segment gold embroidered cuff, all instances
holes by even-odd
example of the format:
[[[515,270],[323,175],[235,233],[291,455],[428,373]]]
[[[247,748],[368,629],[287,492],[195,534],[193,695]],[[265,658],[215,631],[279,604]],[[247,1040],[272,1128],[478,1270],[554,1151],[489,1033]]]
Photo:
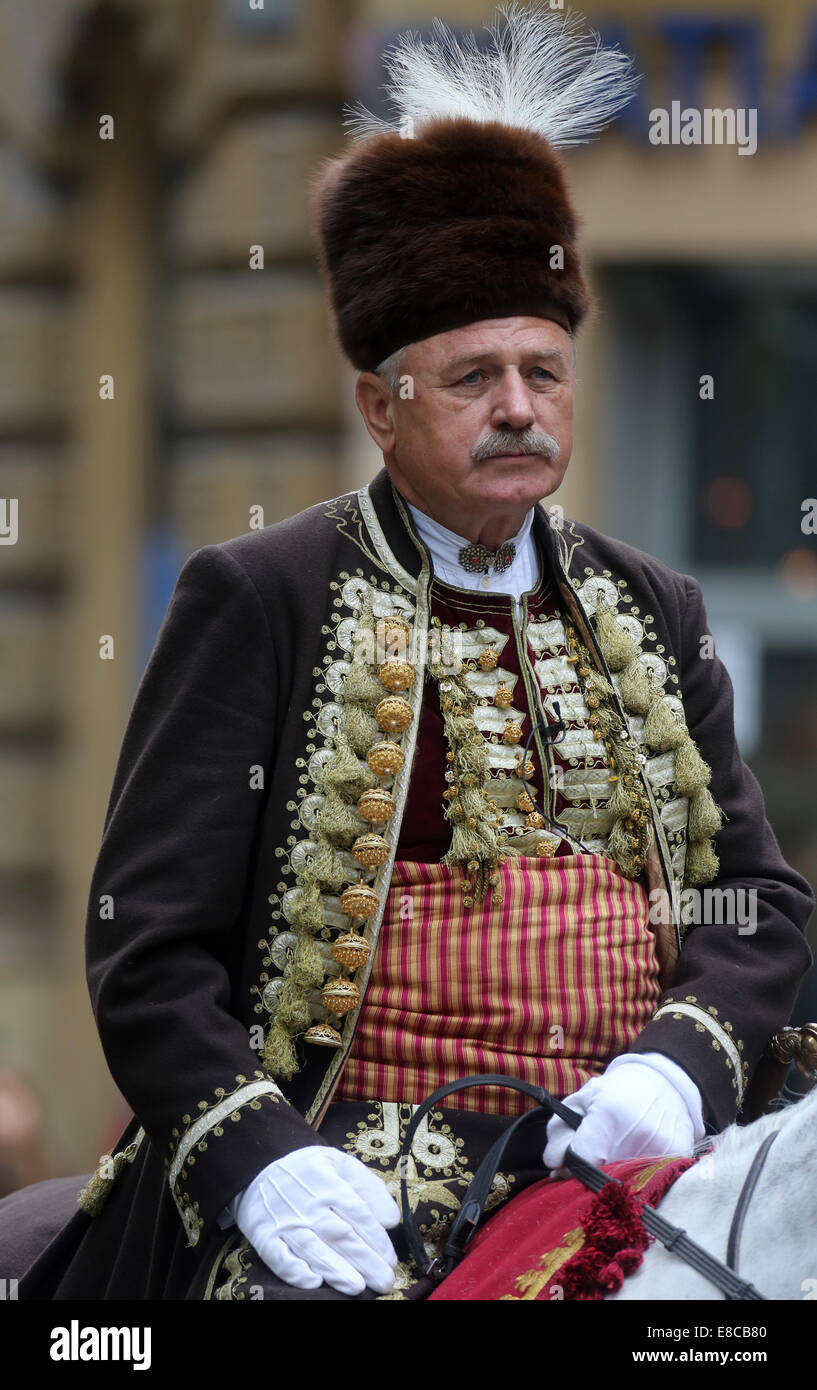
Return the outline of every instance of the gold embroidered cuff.
[[[652,1021],[668,1015],[677,1020],[690,1019],[698,1031],[710,1033],[713,1048],[722,1052],[726,1066],[732,1070],[734,1086],[737,1092],[738,1110],[742,1107],[748,1076],[748,1064],[742,1060],[742,1042],[733,1038],[731,1032],[732,1026],[729,1022],[720,1023],[715,1006],[701,1007],[694,996],[688,996],[683,1000],[667,999],[652,1016]]]
[[[199,1213],[199,1203],[191,1200],[189,1195],[181,1186],[185,1169],[197,1161],[192,1150],[207,1151],[206,1134],[219,1138],[223,1133],[222,1122],[227,1119],[240,1119],[241,1108],[249,1104],[258,1109],[261,1095],[273,1096],[277,1100],[285,1100],[278,1086],[268,1078],[248,1082],[244,1076],[237,1076],[238,1089],[226,1095],[222,1087],[216,1089],[217,1100],[213,1103],[199,1102],[200,1114],[194,1121],[190,1115],[182,1116],[187,1128],[180,1133],[174,1129],[173,1134],[177,1141],[173,1158],[169,1165],[168,1180],[170,1190],[188,1237],[188,1247],[196,1245],[204,1222]],[[263,1074],[259,1072],[255,1075],[260,1078]]]

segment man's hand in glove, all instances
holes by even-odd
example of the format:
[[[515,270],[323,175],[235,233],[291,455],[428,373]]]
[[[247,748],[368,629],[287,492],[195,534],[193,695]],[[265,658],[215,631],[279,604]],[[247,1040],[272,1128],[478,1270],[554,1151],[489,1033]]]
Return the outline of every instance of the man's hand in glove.
[[[696,1085],[683,1069],[661,1053],[623,1054],[612,1061],[601,1076],[591,1078],[579,1090],[565,1098],[564,1104],[584,1117],[577,1130],[572,1130],[557,1114],[547,1124],[548,1141],[542,1160],[557,1179],[572,1176],[563,1164],[568,1145],[581,1157],[597,1166],[615,1160],[646,1156],[692,1155],[694,1144],[704,1137],[701,1095]]]
[[[228,1206],[239,1228],[268,1267],[285,1282],[302,1289],[316,1289],[324,1280],[339,1292],[352,1295],[361,1294],[367,1285],[381,1294],[392,1290],[397,1256],[386,1229],[399,1224],[400,1211],[381,1178],[350,1154],[324,1144],[300,1148],[269,1164]]]

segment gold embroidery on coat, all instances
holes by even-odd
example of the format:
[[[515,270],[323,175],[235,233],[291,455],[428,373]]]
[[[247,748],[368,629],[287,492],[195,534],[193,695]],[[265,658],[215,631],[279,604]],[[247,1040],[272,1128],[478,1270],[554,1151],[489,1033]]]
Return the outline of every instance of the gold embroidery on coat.
[[[169,1143],[169,1157],[165,1158],[169,1187],[188,1237],[188,1248],[197,1244],[204,1223],[199,1214],[199,1201],[193,1201],[182,1185],[190,1180],[190,1169],[196,1164],[196,1154],[206,1152],[209,1139],[223,1137],[224,1121],[239,1122],[243,1107],[259,1110],[263,1100],[287,1103],[280,1090],[263,1070],[255,1070],[253,1081],[241,1073],[236,1075],[236,1086],[229,1092],[222,1087],[215,1088],[215,1100],[197,1102],[198,1115],[186,1114],[182,1116],[183,1130],[173,1126]]]

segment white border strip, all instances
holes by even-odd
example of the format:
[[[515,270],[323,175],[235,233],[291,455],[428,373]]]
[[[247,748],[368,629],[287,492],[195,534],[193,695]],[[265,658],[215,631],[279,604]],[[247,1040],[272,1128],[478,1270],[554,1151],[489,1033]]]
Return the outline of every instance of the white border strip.
[[[234,1111],[258,1096],[264,1094],[274,1094],[283,1099],[282,1093],[277,1085],[268,1079],[247,1084],[231,1095],[224,1098],[216,1106],[200,1115],[181,1138],[169,1172],[168,1181],[172,1192],[189,1153],[201,1137]]]
[[[674,1004],[665,1004],[652,1015],[652,1019],[657,1019],[666,1014],[681,1013],[703,1024],[722,1046],[732,1062],[737,1082],[739,1103],[742,1103],[744,1091],[741,1058],[733,1040],[719,1022],[697,1006],[683,1002]]]
[[[366,525],[376,550],[388,571],[410,593],[416,596],[418,592],[418,579],[414,577],[400,564],[389,545],[370,497],[369,484],[365,484],[357,493],[360,508]]]

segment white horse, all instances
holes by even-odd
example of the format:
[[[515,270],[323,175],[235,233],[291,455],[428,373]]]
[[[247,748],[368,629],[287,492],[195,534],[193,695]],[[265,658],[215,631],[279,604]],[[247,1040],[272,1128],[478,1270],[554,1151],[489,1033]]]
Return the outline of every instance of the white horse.
[[[781,1131],[770,1148],[746,1213],[739,1249],[738,1276],[751,1282],[765,1298],[777,1300],[817,1300],[817,1086],[802,1099],[744,1126],[732,1125],[712,1139],[713,1150],[680,1176],[657,1208],[663,1218],[684,1229],[690,1238],[725,1264],[729,1229],[742,1186],[761,1141],[774,1129]],[[722,1291],[656,1239],[645,1252],[642,1265],[609,1300],[724,1300]]]

